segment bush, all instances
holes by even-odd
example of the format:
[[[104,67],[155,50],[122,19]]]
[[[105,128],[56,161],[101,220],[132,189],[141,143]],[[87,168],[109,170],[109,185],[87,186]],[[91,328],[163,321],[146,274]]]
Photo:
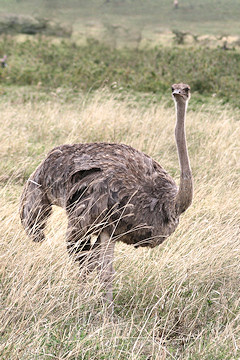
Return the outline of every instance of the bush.
[[[48,39],[40,37],[20,43],[9,37],[4,37],[0,43],[0,55],[8,54],[8,67],[0,70],[0,77],[2,85],[39,85],[50,88],[64,87],[87,91],[107,85],[111,88],[120,89],[130,89],[140,92],[164,93],[172,83],[184,81],[190,84],[193,91],[206,95],[216,94],[225,100],[233,102],[239,107],[238,101],[234,99],[235,92],[238,87],[240,75],[240,54],[236,51],[225,51],[221,49],[210,49],[197,47],[187,48],[178,47],[168,48],[158,47],[151,49],[112,49],[94,40],[89,40],[86,45],[79,46],[70,41],[65,40],[60,43],[54,43]]]

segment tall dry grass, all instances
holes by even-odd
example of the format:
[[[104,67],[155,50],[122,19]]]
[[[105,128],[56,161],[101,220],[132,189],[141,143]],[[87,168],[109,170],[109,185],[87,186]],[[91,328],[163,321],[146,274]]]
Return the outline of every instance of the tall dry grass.
[[[161,246],[152,250],[138,249],[118,244],[115,256],[116,277],[114,284],[115,311],[113,322],[109,321],[102,303],[101,290],[96,274],[92,274],[84,285],[79,279],[77,265],[69,260],[65,245],[66,218],[63,211],[56,209],[49,223],[46,242],[39,244],[32,243],[26,236],[20,224],[18,213],[18,201],[25,179],[53,146],[63,143],[94,141],[106,141],[127,143],[151,155],[162,164],[178,182],[179,169],[174,140],[174,107],[169,108],[163,104],[145,106],[129,98],[123,100],[102,90],[90,98],[81,98],[70,105],[57,100],[1,103],[0,133],[1,139],[1,159],[0,172],[1,188],[0,227],[1,241],[1,342],[0,353],[2,359],[172,359],[240,359],[240,302],[239,279],[240,273],[239,202],[240,194],[239,167],[239,112],[218,104],[199,107],[193,112],[190,103],[187,119],[187,136],[195,186],[194,203],[182,217],[177,231]]]

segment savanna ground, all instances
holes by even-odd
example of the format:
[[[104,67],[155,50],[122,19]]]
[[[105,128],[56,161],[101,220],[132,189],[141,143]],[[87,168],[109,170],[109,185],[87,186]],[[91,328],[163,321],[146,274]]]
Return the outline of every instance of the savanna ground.
[[[239,48],[226,51],[220,48],[210,49],[198,44],[164,47],[117,49],[92,39],[80,46],[75,40],[35,39],[21,39],[7,35],[0,39],[0,55],[8,54],[8,67],[0,70],[0,137],[1,141],[0,164],[0,206],[1,270],[0,359],[32,359],[105,360],[119,359],[148,360],[181,359],[185,360],[240,359],[240,239],[239,218],[240,179],[239,100]],[[186,124],[189,152],[194,178],[195,191],[193,204],[182,217],[177,231],[160,247],[150,250],[134,248],[118,243],[115,254],[114,321],[109,320],[102,302],[102,289],[95,273],[88,277],[85,285],[80,281],[77,265],[68,258],[65,241],[66,219],[64,212],[56,208],[48,225],[46,242],[40,244],[32,243],[23,231],[18,214],[19,198],[25,181],[51,148],[62,143],[105,141],[127,143],[157,159],[175,179],[179,182],[179,167],[174,138],[175,113],[170,94],[171,82],[189,81],[193,92],[188,111]],[[233,20],[229,33],[239,35],[233,30],[239,5],[237,1],[231,0],[228,7],[223,2],[217,14],[210,11],[212,2],[205,0],[198,4],[184,1],[185,10],[200,10],[201,27],[193,16],[191,25],[200,35],[202,27],[211,34],[220,32],[220,24],[227,19]],[[121,12],[128,5],[128,16],[134,13],[135,1],[116,1],[104,5],[109,17],[115,15],[124,21]],[[22,9],[23,13],[28,13],[35,2],[21,1],[0,1],[1,9],[10,11]],[[92,17],[89,4],[98,4],[91,1],[82,3],[82,18],[87,22]],[[58,8],[57,14],[77,22],[76,7],[64,13]],[[145,2],[139,0],[138,17],[149,8],[153,17],[156,7],[146,7]],[[185,11],[178,12],[178,28],[183,30]],[[166,2],[162,1],[162,23],[168,17]],[[213,21],[213,13],[216,18],[207,28],[208,21]],[[100,0],[96,11],[101,12]],[[122,9],[116,15],[116,7]]]
[[[164,103],[146,105],[144,100],[136,102],[133,97],[122,98],[102,90],[90,96],[80,96],[70,103],[63,103],[54,95],[46,101],[23,101],[21,95],[1,102],[1,285],[2,289],[1,340],[1,358],[6,359],[166,359],[239,359],[240,333],[239,319],[240,313],[239,282],[240,270],[239,213],[239,111],[214,103],[200,106],[193,111],[190,102],[187,120],[188,143],[195,184],[195,193],[193,205],[182,217],[178,230],[161,246],[152,250],[138,249],[118,244],[115,258],[116,278],[114,286],[115,309],[114,322],[109,322],[102,306],[100,285],[96,276],[90,277],[83,288],[79,282],[77,266],[69,260],[65,245],[66,218],[63,212],[56,209],[48,227],[47,240],[42,244],[32,244],[21,227],[18,214],[18,203],[24,180],[40,161],[46,152],[56,144],[103,140],[127,143],[146,152],[161,162],[174,178],[179,179],[178,163],[173,133],[175,119],[173,105],[169,107]]]

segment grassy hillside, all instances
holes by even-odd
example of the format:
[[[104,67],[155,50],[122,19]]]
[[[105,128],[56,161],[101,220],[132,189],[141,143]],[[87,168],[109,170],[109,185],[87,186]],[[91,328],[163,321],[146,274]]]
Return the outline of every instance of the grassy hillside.
[[[150,103],[133,96],[124,97],[101,90],[90,96],[79,96],[70,102],[63,101],[64,96],[53,93],[43,100],[32,96],[24,97],[25,89],[18,89],[15,93],[0,102],[1,117],[0,121],[1,151],[0,155],[1,207],[0,211],[1,259],[1,317],[0,357],[4,360],[12,359],[37,360],[63,359],[74,360],[93,359],[150,360],[181,359],[186,360],[239,359],[240,337],[239,315],[240,309],[239,279],[240,275],[239,202],[240,190],[239,175],[239,112],[215,101],[198,107],[190,102],[186,125],[189,150],[194,177],[195,191],[193,204],[182,217],[178,230],[161,246],[152,250],[140,249],[136,250],[129,246],[118,244],[115,257],[116,278],[114,284],[115,311],[114,322],[109,322],[102,306],[100,285],[94,273],[85,284],[79,281],[77,266],[68,259],[65,243],[66,219],[64,214],[56,209],[48,226],[47,239],[43,244],[33,244],[26,236],[19,221],[18,210],[19,197],[26,177],[44,157],[49,149],[60,143],[98,140],[124,142],[148,153],[161,163],[178,182],[179,176],[179,167],[174,141],[174,107],[172,101],[170,109],[165,102]]]
[[[191,31],[200,34],[220,34],[227,33],[233,35],[240,35],[239,24],[240,5],[238,0],[202,0],[198,1],[192,0],[179,0],[180,5],[178,10],[173,10],[173,0],[109,0],[109,3],[105,0],[71,0],[67,1],[59,0],[46,0],[41,2],[34,0],[7,0],[0,0],[0,12],[6,12],[19,13],[52,17],[69,22],[73,23],[75,30],[80,31],[86,26],[97,26],[98,23],[108,23],[116,25],[122,25],[132,29],[149,29],[153,31],[157,29],[170,29],[175,28]]]

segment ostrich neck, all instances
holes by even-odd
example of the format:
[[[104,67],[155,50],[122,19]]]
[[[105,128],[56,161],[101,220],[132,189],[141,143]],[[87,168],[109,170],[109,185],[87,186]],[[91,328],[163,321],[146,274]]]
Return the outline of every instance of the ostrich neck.
[[[187,103],[183,103],[179,101],[176,104],[176,118],[177,116],[176,122],[175,135],[178,153],[180,168],[181,172],[179,190],[176,197],[176,205],[177,213],[180,214],[186,210],[190,205],[192,201],[193,193],[193,185],[191,169],[189,160],[186,140],[185,129],[185,119],[186,115]]]

